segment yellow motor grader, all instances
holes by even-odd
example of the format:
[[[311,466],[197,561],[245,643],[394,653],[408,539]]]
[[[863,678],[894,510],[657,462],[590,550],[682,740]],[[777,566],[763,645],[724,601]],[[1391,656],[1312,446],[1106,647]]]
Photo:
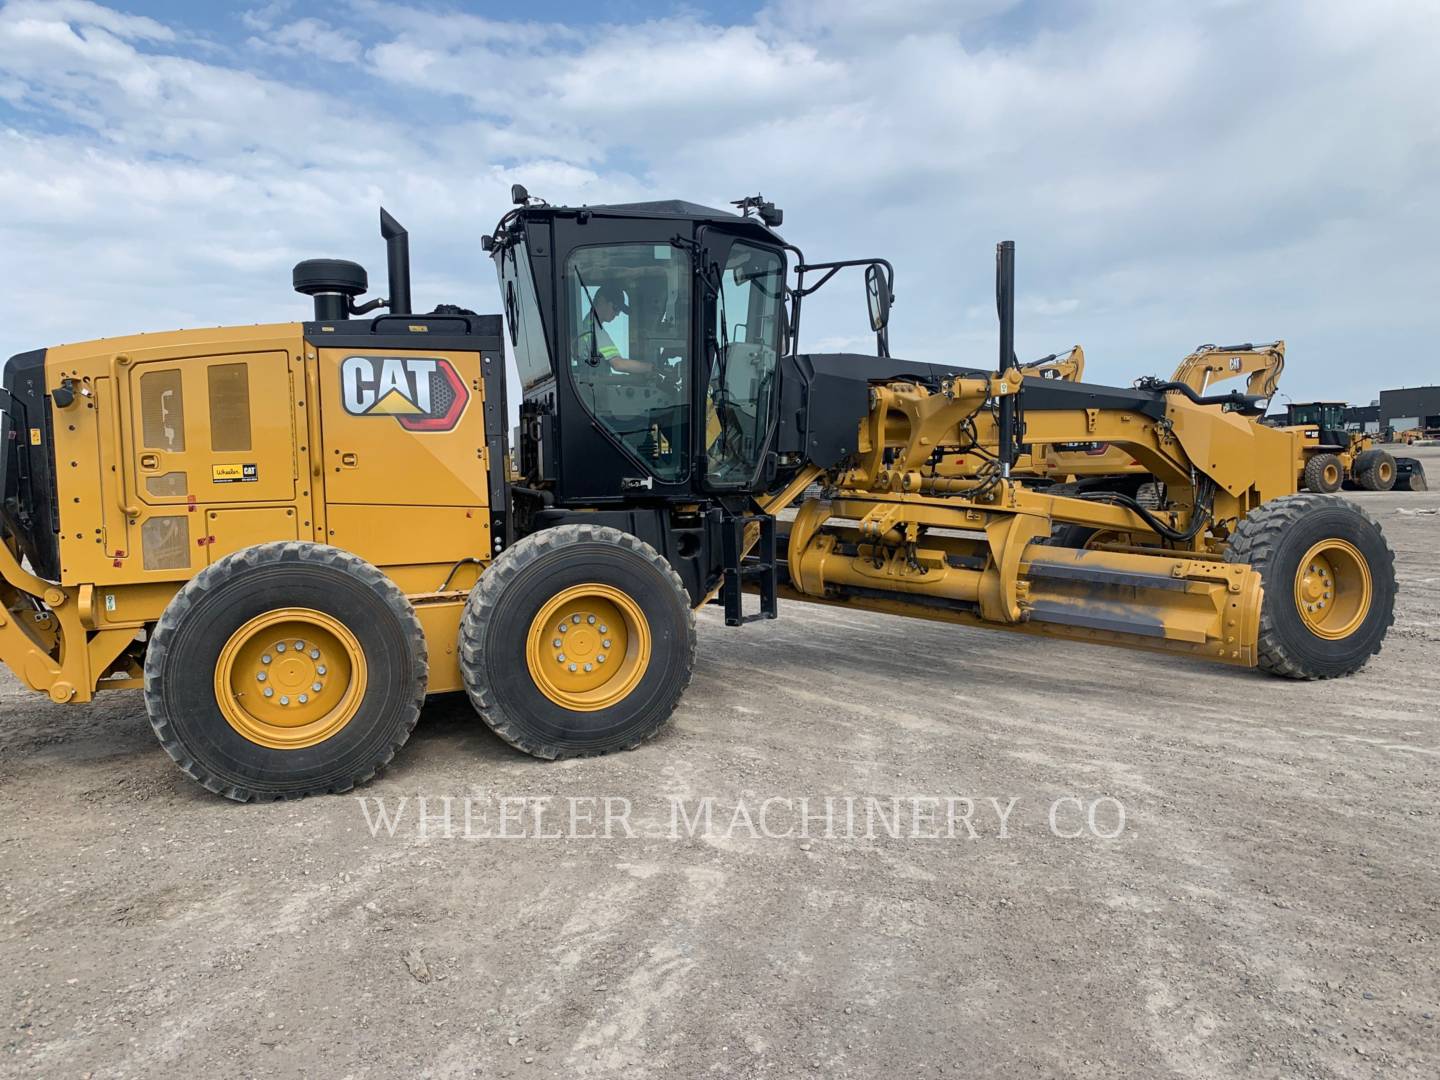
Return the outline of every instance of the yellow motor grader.
[[[390,296],[365,302],[366,271],[342,259],[299,263],[292,284],[315,304],[308,321],[110,338],[17,354],[4,367],[0,656],[21,682],[58,702],[85,703],[102,691],[138,687],[162,747],[207,789],[241,801],[345,790],[372,777],[407,742],[427,693],[465,690],[483,722],[517,749],[548,759],[635,747],[661,729],[690,680],[696,645],[694,609],[714,601],[730,626],[776,617],[781,597],[1061,639],[1135,647],[1306,679],[1350,675],[1380,648],[1393,616],[1393,553],[1375,521],[1343,498],[1296,492],[1297,434],[1257,425],[1191,386],[1115,388],[1026,373],[1013,362],[1013,244],[997,248],[1001,358],[992,370],[892,359],[887,334],[894,271],[880,259],[812,263],[778,232],[782,212],[760,196],[739,200],[735,214],[680,201],[585,207],[548,206],[517,186],[513,206],[483,243],[498,267],[503,318],[448,305],[412,310],[407,233],[382,210]],[[1122,446],[1168,489],[1164,510],[1121,497],[1054,494],[1019,483],[1013,471],[1021,442],[1039,450],[1087,439]],[[847,267],[863,267],[877,355],[805,353],[799,346],[802,300]],[[1061,523],[1126,536],[1127,543],[1096,550],[1050,542]],[[975,477],[935,476],[937,457],[979,453],[988,466]],[[507,437],[506,339],[518,363],[519,429]],[[822,492],[784,523],[775,514],[817,481]]]

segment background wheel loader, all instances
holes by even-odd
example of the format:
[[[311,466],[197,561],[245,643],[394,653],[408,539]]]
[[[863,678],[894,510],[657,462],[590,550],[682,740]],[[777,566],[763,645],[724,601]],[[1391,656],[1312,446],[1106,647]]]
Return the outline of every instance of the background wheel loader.
[[[1229,407],[1255,400],[1176,384],[1114,389],[1025,370],[1014,362],[1014,245],[997,247],[999,359],[994,367],[906,362],[888,355],[893,270],[881,259],[812,263],[777,232],[782,212],[759,196],[738,201],[738,214],[680,202],[550,207],[516,186],[513,206],[482,244],[497,263],[503,318],[449,306],[412,311],[406,231],[382,210],[390,296],[359,303],[369,284],[361,266],[334,258],[299,263],[292,284],[315,304],[308,322],[135,335],[20,353],[3,370],[0,657],[23,683],[59,702],[86,702],[103,690],[138,687],[164,750],[204,787],[238,801],[344,790],[375,775],[407,741],[426,694],[464,689],[484,722],[519,750],[549,759],[636,747],[663,726],[690,679],[696,646],[694,608],[714,601],[730,627],[777,616],[780,598],[1164,652],[1309,680],[1351,674],[1379,649],[1393,617],[1394,558],[1377,523],[1345,499],[1295,491],[1299,433],[1261,426]],[[1018,458],[1090,439],[1123,448],[1166,488],[1165,506],[1151,509],[1117,492],[1057,493],[1019,482]],[[803,299],[848,267],[863,267],[876,355],[804,353],[799,346]],[[519,430],[506,437],[505,339],[518,361]],[[1118,538],[1102,547],[1051,543],[1061,525]],[[985,462],[973,475],[945,476],[936,463],[965,454]],[[814,485],[790,521],[775,516]]]
[[[1424,491],[1427,487],[1423,464],[1415,458],[1396,457],[1376,446],[1370,435],[1344,430],[1343,415],[1346,405],[1342,402],[1287,403],[1284,425],[1302,430],[1304,441],[1302,485],[1306,490],[1328,493],[1347,487],[1372,491],[1405,490]]]

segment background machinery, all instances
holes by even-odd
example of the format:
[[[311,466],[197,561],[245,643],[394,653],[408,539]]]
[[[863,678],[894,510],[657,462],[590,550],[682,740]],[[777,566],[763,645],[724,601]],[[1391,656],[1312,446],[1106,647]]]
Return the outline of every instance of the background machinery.
[[[1426,480],[1422,462],[1410,457],[1397,458],[1377,447],[1369,435],[1347,430],[1343,424],[1344,402],[1287,403],[1284,425],[1301,431],[1303,439],[1302,487],[1312,492],[1336,492],[1343,486],[1373,491],[1387,491],[1397,487],[1403,490],[1426,491]]]
[[[1283,340],[1261,345],[1246,344],[1230,346],[1202,345],[1182,360],[1166,383],[1150,377],[1141,383],[1158,388],[1186,387],[1198,395],[1208,394],[1217,383],[1242,376],[1247,379],[1244,397],[1228,400],[1224,406],[1257,417],[1260,413],[1258,402],[1268,402],[1275,393],[1284,366],[1285,346]],[[1152,505],[1157,504],[1157,486],[1140,462],[1122,446],[1090,441],[1079,444],[1047,447],[1032,463],[1036,474],[1054,481],[1074,484],[1078,491],[1105,488],[1121,490]]]
[[[1118,389],[1025,371],[1014,362],[1014,245],[996,249],[1001,359],[992,369],[891,359],[886,336],[894,276],[882,259],[812,264],[777,232],[781,212],[759,196],[740,201],[738,215],[682,202],[549,207],[516,186],[514,207],[484,241],[498,268],[504,319],[449,306],[411,311],[406,232],[383,210],[390,298],[359,303],[369,284],[359,265],[315,259],[295,267],[294,287],[314,299],[310,322],[137,335],[20,353],[4,369],[0,656],[22,682],[60,702],[86,702],[101,690],[139,686],[159,741],[184,771],[211,790],[239,800],[344,790],[372,776],[406,742],[427,693],[464,689],[485,722],[512,745],[546,759],[633,747],[660,729],[689,681],[696,646],[694,608],[718,602],[729,626],[776,616],[780,597],[1051,637],[1123,645],[1309,679],[1351,674],[1379,649],[1394,613],[1394,558],[1376,522],[1344,498],[1296,492],[1297,432],[1262,427],[1234,410],[1252,399],[1177,383]],[[1165,506],[1152,510],[1118,493],[1062,494],[1019,482],[1017,455],[1090,440],[1122,447],[1166,488]],[[802,299],[847,266],[862,266],[877,355],[803,353],[799,348]],[[515,446],[506,437],[505,337],[517,360],[521,399]],[[1065,524],[1112,538],[1085,548],[1051,542]],[[969,453],[987,463],[972,475],[946,476],[936,464]],[[787,522],[776,513],[818,483]]]
[[[1344,488],[1370,490],[1427,490],[1423,462],[1409,457],[1396,458],[1376,446],[1371,436],[1346,430],[1341,423],[1344,402],[1289,404],[1284,416],[1262,417],[1264,407],[1276,395],[1285,360],[1284,341],[1259,345],[1201,346],[1181,361],[1167,382],[1147,376],[1136,385],[1165,389],[1183,386],[1201,395],[1228,378],[1246,377],[1246,392],[1226,402],[1225,407],[1268,425],[1293,429],[1300,436],[1296,461],[1297,483],[1303,490],[1331,493]],[[1092,440],[1068,445],[1045,447],[1044,452],[1017,457],[1016,473],[1078,493],[1108,490],[1128,495],[1153,508],[1163,501],[1163,490],[1139,461],[1123,447]],[[974,454],[945,461],[941,470],[948,475],[972,474],[985,463]],[[1055,369],[1048,358],[1036,362],[1057,377],[1070,377],[1074,367]]]

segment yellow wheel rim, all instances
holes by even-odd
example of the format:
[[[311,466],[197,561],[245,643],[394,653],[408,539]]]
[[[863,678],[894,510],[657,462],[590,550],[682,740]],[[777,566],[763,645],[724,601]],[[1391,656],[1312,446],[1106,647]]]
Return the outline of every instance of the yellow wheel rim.
[[[548,699],[566,709],[584,712],[599,711],[617,703],[634,690],[649,667],[652,649],[649,625],[638,605],[627,594],[607,584],[591,583],[569,587],[550,599],[533,618],[527,638],[526,661],[535,685]]]
[[[290,750],[318,745],[344,728],[355,715],[366,689],[367,669],[363,652],[353,632],[325,612],[303,608],[280,608],[251,619],[233,633],[222,650],[215,669],[214,684],[217,703],[230,726],[249,741],[271,748]]]
[[[1295,598],[1298,611],[1306,627],[1317,636],[1332,640],[1341,639],[1353,633],[1365,619],[1370,609],[1373,592],[1372,578],[1366,560],[1355,546],[1344,540],[1330,539],[1314,544],[1299,563],[1295,579]]]
[[[1328,487],[1332,487],[1338,485],[1341,480],[1339,466],[1333,463],[1326,465],[1323,471],[1324,484]]]
[[[1377,472],[1378,476],[1382,483],[1388,483],[1392,478],[1394,474],[1394,467],[1389,461],[1383,461],[1378,465]]]

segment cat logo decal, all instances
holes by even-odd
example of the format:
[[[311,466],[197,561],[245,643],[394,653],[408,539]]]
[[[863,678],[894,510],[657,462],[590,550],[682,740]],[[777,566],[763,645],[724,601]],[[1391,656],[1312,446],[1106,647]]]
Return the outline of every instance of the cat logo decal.
[[[342,400],[346,413],[357,416],[392,416],[406,430],[418,432],[446,432],[455,427],[469,399],[469,391],[450,363],[443,358],[348,356],[341,365]]]

